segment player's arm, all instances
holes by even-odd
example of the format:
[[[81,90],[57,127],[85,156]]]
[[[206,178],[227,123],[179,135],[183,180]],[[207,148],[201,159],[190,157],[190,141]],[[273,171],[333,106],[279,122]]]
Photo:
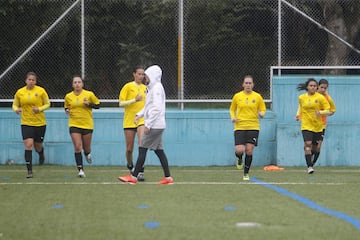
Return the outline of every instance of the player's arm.
[[[333,115],[336,111],[336,107],[334,102],[332,98],[331,99],[330,95],[328,101],[330,105],[330,112],[329,116]]]
[[[70,115],[70,105],[68,99],[68,95],[66,95],[64,101],[64,109],[66,114],[69,115]]]
[[[44,90],[44,92],[42,96],[43,105],[39,107],[38,108],[39,111],[41,112],[46,110],[50,108],[50,103],[48,95]]]
[[[230,118],[232,122],[236,122],[237,121],[236,117],[235,113],[236,115],[236,107],[237,109],[236,103],[235,96],[234,96],[231,103],[229,110],[230,116]]]
[[[259,106],[258,115],[261,119],[262,118],[265,116],[266,110],[266,106],[264,101],[262,97],[260,95],[259,99],[260,97],[260,102]]]
[[[299,99],[297,111],[295,116],[295,120],[298,121],[301,119],[301,101],[299,97]]]
[[[134,103],[137,102],[136,98],[133,99],[125,101],[121,101],[120,99],[119,103],[119,107],[124,107]]]
[[[100,102],[98,98],[97,98],[93,92],[91,92],[90,95],[90,101],[88,101],[88,103],[86,105],[87,107],[95,109],[99,109],[100,107]]]
[[[19,98],[15,95],[14,100],[12,106],[13,111],[18,114],[21,113],[22,110],[20,106],[20,102]]]
[[[152,96],[156,96],[152,98],[152,102],[151,107],[147,110],[151,113],[149,114],[150,116],[146,119],[145,120],[145,124],[144,124],[146,128],[151,129],[152,127],[155,123],[161,113],[162,98],[158,96],[162,96],[163,95],[163,91],[162,88],[158,87],[158,85],[155,85],[153,89]]]
[[[119,94],[119,107],[124,107],[132,104],[138,102],[136,101],[140,101],[142,97],[139,97],[139,95],[132,99],[126,100],[127,99],[128,85],[125,85],[121,90]]]
[[[322,100],[321,99],[322,108],[323,109],[319,110],[319,114],[322,115],[329,115],[331,113],[330,110],[330,105],[328,101],[324,96]]]

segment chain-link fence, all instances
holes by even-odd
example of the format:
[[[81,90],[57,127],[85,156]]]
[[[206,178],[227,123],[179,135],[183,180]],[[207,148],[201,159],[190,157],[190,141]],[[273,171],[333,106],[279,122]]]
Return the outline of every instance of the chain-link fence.
[[[116,101],[121,87],[132,78],[132,69],[138,65],[159,64],[163,69],[163,83],[169,100],[230,100],[233,94],[241,89],[241,82],[243,75],[252,74],[255,80],[255,90],[261,93],[265,99],[270,99],[270,66],[277,65],[287,66],[360,65],[360,55],[357,49],[360,45],[359,22],[360,3],[356,0],[305,0],[301,1],[267,0],[91,0],[84,1],[74,0],[28,1],[15,0],[0,2],[0,95],[2,101],[11,100],[17,89],[24,85],[25,72],[34,71],[39,75],[38,84],[45,87],[51,99],[62,99],[71,89],[71,80],[73,75],[85,75],[85,87],[94,91],[99,98]]]

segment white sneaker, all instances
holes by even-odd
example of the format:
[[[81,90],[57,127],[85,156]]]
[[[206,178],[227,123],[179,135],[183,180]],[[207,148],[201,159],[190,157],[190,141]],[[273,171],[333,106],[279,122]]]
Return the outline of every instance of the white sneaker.
[[[307,171],[309,175],[310,174],[314,173],[314,171],[313,167],[308,167]]]
[[[92,160],[90,152],[87,156],[86,154],[86,160],[90,165],[92,162]]]
[[[83,169],[79,170],[78,176],[81,178],[85,178],[86,176],[83,170],[81,170]]]

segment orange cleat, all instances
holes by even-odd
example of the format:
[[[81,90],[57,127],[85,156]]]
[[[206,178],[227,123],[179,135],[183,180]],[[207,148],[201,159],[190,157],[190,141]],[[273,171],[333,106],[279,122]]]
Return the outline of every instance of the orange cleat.
[[[165,177],[160,181],[159,180],[158,184],[173,184],[174,182],[173,178],[171,177]]]
[[[123,176],[119,176],[118,179],[123,182],[126,183],[133,184],[137,184],[138,181],[136,177],[135,177],[130,174]]]

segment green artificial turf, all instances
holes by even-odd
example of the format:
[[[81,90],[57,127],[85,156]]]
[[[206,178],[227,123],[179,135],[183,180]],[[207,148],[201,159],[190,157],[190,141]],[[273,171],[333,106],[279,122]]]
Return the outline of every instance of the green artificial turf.
[[[78,178],[76,168],[69,166],[34,166],[34,179],[26,179],[25,166],[18,165],[4,166],[0,167],[0,239],[62,239],[131,239],[155,239],[159,240],[198,239],[214,240],[243,239],[255,240],[260,239],[322,239],[330,240],[360,239],[360,227],[356,225],[360,218],[359,202],[360,196],[359,186],[360,168],[315,167],[315,173],[311,175],[307,174],[304,168],[287,168],[280,172],[268,172],[259,167],[253,167],[250,172],[251,182],[242,181],[242,171],[236,170],[234,166],[224,167],[171,167],[172,175],[176,183],[172,185],[159,185],[155,183],[161,179],[163,174],[160,167],[146,167],[145,172],[146,181],[133,185],[123,184],[116,177],[127,173],[124,167],[100,167],[86,166],[85,171],[87,177],[83,179]],[[350,221],[311,207],[300,200],[305,200],[324,208],[349,217]]]

